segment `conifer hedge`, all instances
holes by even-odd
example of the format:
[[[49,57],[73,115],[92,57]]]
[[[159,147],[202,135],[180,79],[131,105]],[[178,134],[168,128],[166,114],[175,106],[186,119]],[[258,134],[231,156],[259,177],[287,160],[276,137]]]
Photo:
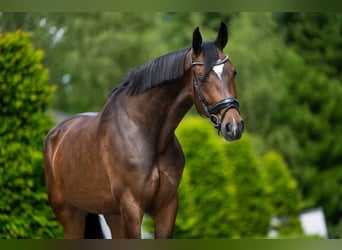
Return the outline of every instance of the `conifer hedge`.
[[[177,130],[177,134],[185,154],[186,162],[183,178],[180,185],[180,201],[175,233],[175,238],[245,238],[266,237],[270,227],[270,219],[275,216],[284,216],[295,223],[281,225],[277,230],[280,237],[301,237],[301,230],[297,215],[301,208],[302,199],[295,180],[291,175],[287,166],[281,156],[275,152],[268,152],[262,156],[258,155],[253,145],[253,137],[246,132],[240,140],[232,142],[227,142],[217,135],[209,122],[198,117],[189,117],[184,119]]]
[[[54,88],[47,85],[48,71],[42,64],[43,51],[35,49],[31,42],[31,35],[22,31],[11,33],[4,33],[0,31],[0,161],[0,238],[54,238],[62,236],[61,229],[54,216],[48,203],[44,175],[42,146],[45,135],[53,125],[52,121],[44,112],[52,100]]]

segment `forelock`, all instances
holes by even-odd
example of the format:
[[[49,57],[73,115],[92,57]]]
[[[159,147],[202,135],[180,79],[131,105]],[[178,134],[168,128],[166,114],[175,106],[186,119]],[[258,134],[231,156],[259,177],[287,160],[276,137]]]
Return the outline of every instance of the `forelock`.
[[[209,72],[213,66],[219,59],[218,49],[214,42],[205,42],[201,45],[203,45],[202,49],[204,64],[204,73],[205,75],[209,73]]]

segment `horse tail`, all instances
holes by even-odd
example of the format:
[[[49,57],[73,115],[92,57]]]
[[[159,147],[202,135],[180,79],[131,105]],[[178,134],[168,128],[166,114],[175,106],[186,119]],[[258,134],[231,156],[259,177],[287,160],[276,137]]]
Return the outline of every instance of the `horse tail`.
[[[84,234],[84,238],[89,239],[104,239],[104,236],[101,225],[99,215],[97,214],[88,213],[86,217],[85,230]]]

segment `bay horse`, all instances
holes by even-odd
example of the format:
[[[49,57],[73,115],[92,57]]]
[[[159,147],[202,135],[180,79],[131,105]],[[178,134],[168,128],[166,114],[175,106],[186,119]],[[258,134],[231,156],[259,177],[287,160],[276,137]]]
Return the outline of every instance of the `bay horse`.
[[[228,31],[225,24],[221,23],[216,40],[212,42],[202,42],[202,36],[197,26],[193,33],[192,46],[159,57],[142,66],[130,70],[122,82],[111,93],[106,104],[100,112],[78,114],[70,117],[58,124],[47,134],[44,144],[44,163],[49,202],[64,231],[64,238],[84,238],[91,229],[86,227],[87,216],[102,214],[109,226],[113,238],[141,238],[141,226],[143,215],[148,213],[154,222],[155,238],[172,238],[178,207],[178,189],[185,162],[181,147],[175,135],[176,128],[188,110],[195,104],[199,114],[210,119],[217,130],[227,140],[235,140],[240,138],[243,132],[244,124],[240,115],[234,79],[237,71],[223,51],[228,41]]]

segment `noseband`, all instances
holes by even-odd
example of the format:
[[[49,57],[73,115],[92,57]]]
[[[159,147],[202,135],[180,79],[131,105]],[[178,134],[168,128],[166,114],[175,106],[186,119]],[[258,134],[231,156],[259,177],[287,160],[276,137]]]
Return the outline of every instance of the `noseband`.
[[[220,128],[222,123],[221,119],[218,118],[217,114],[222,110],[224,110],[224,112],[221,118],[222,118],[223,119],[226,113],[229,109],[234,108],[239,112],[239,103],[237,99],[232,97],[223,99],[211,106],[208,105],[200,91],[196,78],[194,71],[192,70],[193,81],[194,91],[196,94],[205,112],[205,115],[204,115],[200,113],[200,115],[210,119],[211,122],[216,129],[220,132]],[[190,57],[189,59],[191,67],[191,69],[196,65],[204,65],[204,62],[197,61],[193,61],[192,59],[192,55],[190,53]],[[227,54],[224,58],[219,60],[215,62],[213,66],[215,66],[223,64],[228,60]],[[196,101],[195,104],[196,106]]]

